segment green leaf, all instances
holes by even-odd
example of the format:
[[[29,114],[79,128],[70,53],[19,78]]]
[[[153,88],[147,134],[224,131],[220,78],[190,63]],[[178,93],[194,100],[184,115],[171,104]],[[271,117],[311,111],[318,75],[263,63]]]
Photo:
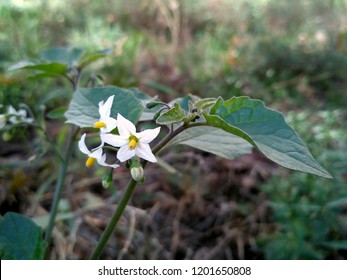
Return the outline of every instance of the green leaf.
[[[160,107],[167,106],[166,103],[159,101],[151,101],[147,103],[146,106],[147,109],[152,109],[156,107]]]
[[[0,226],[0,251],[1,259],[22,260],[39,260],[44,258],[44,254],[46,243],[43,241],[41,228],[36,225],[32,220],[22,215],[16,213],[8,212],[1,221]]]
[[[189,94],[187,96],[175,99],[169,103],[172,105],[176,103],[180,105],[181,108],[187,112],[189,112],[189,105],[190,103],[194,103],[199,100],[199,97],[198,97],[194,95]]]
[[[184,110],[182,109],[178,103],[175,103],[173,107],[167,111],[163,113],[157,118],[156,122],[161,125],[167,125],[176,123],[181,122],[186,118],[186,114]]]
[[[134,123],[138,121],[144,109],[142,103],[135,95],[136,89],[123,89],[118,87],[108,86],[110,87],[90,88],[80,88],[75,91],[67,112],[65,114],[68,123],[72,123],[81,127],[92,127],[94,123],[100,119],[98,105],[100,101],[106,101],[108,97],[115,95],[114,101],[111,110],[111,117],[117,118],[117,113],[123,114],[121,115]]]
[[[98,52],[84,54],[79,60],[78,64],[80,68],[84,68],[91,63],[96,61],[107,56],[108,55],[112,52],[112,49],[104,49],[106,50],[96,51]]]
[[[251,144],[259,149],[267,157],[277,163],[287,168],[313,174],[327,178],[332,178],[328,172],[316,162],[303,142],[293,129],[286,123],[282,114],[278,112],[265,107],[264,103],[258,100],[253,100],[247,97],[235,97],[225,101],[221,98],[218,99],[211,109],[209,114],[203,111],[203,114],[208,125],[219,128],[238,136],[246,140]]]
[[[132,88],[133,92],[138,99],[142,101],[142,105],[144,106],[144,110],[142,115],[140,119],[140,121],[149,121],[153,120],[155,115],[160,109],[161,108],[150,108],[152,109],[147,108],[147,104],[152,102],[156,102],[157,98],[157,96],[151,97],[153,96],[149,96],[149,95],[139,91],[135,88],[136,89]]]
[[[243,139],[218,128],[198,126],[199,127],[191,127],[179,134],[170,141],[167,146],[171,146],[179,144],[187,145],[191,147],[195,148],[223,157],[227,159],[233,159],[240,156],[244,154],[250,153],[252,149],[252,145]]]
[[[193,105],[199,110],[201,110],[207,108],[211,106],[216,102],[216,98],[204,98],[199,100]]]
[[[18,70],[20,69],[35,70],[40,71],[44,73],[46,73],[46,75],[52,75],[56,76],[61,75],[66,73],[68,69],[66,65],[59,63],[55,62],[47,63],[37,63],[25,61],[22,61],[8,68],[8,71]],[[41,74],[43,73],[38,73]]]
[[[53,47],[55,48],[50,48],[45,50],[40,54],[40,58],[43,60],[50,62],[56,62],[64,64],[70,66],[77,64],[78,61],[81,57],[83,53],[83,50],[79,48],[61,47]]]
[[[136,88],[132,88],[128,89],[131,90],[135,96],[135,97],[141,101],[142,101],[142,103],[145,109],[147,103],[156,99],[158,97],[152,97],[145,93],[140,91]]]
[[[31,80],[35,80],[45,78],[56,78],[60,76],[60,74],[48,72],[43,72],[33,75],[29,76],[28,79]]]
[[[53,111],[48,112],[46,116],[51,119],[59,119],[64,118],[64,114],[66,111],[66,107],[60,107],[58,108],[51,110]]]

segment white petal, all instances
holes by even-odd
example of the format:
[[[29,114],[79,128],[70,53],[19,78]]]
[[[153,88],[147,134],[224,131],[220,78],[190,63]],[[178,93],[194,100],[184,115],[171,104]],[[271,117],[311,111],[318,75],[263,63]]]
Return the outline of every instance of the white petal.
[[[22,117],[20,118],[25,119],[27,115],[27,112],[23,109],[19,109],[17,113],[19,117]]]
[[[123,145],[118,151],[117,154],[117,158],[122,162],[123,162],[135,156],[135,149],[131,150],[127,145]]]
[[[91,153],[88,149],[85,143],[86,134],[84,133],[78,143],[79,148],[82,153],[89,155]]]
[[[110,96],[104,104],[102,101],[102,105],[101,102],[99,103],[99,111],[101,118],[101,119],[109,117],[111,112],[111,108],[113,103],[114,95],[112,96]],[[100,103],[101,105],[100,107]]]
[[[102,154],[101,157],[97,158],[96,157],[98,164],[99,164],[103,166],[105,166],[106,162],[105,163],[106,159],[106,155],[104,154]]]
[[[7,113],[10,114],[17,115],[18,113],[17,112],[11,104],[8,108]]]
[[[106,156],[104,153],[101,158],[97,159],[98,164],[100,164],[100,165],[109,167],[116,168],[120,166],[117,164],[107,164],[106,161]]]
[[[99,109],[99,113],[101,117],[104,115],[103,107],[104,105],[104,101],[103,100],[98,103]]]
[[[95,150],[87,156],[94,158],[98,160],[102,159],[103,155],[102,154],[103,150],[100,148]]]
[[[23,121],[29,123],[31,123],[35,120],[32,118],[26,118],[24,119],[23,120]]]
[[[118,135],[106,134],[101,134],[100,136],[102,140],[102,142],[105,142],[115,147],[119,147],[124,145],[128,146],[127,145],[129,141],[128,139]]]
[[[126,137],[130,137],[128,136],[133,135],[136,133],[136,129],[134,124],[125,118],[120,114],[118,112],[117,118],[119,134],[123,136],[123,135]]]
[[[135,149],[135,151],[136,155],[150,162],[155,162],[157,161],[154,155],[151,150],[149,145],[145,143],[138,143]]]
[[[111,117],[108,117],[104,119],[104,121],[106,124],[106,128],[101,129],[105,132],[110,132],[117,127],[117,120]]]
[[[136,134],[135,136],[138,138],[141,143],[145,143],[147,144],[151,142],[152,140],[156,138],[160,131],[160,127],[158,127],[154,129],[148,129]]]

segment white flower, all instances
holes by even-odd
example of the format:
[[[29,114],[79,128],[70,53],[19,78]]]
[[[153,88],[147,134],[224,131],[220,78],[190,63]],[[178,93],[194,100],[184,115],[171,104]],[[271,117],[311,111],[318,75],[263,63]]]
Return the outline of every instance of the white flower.
[[[10,105],[7,110],[8,120],[9,122],[13,124],[17,124],[21,122],[31,123],[34,121],[33,118],[28,118],[27,116],[27,112],[23,109],[16,110]]]
[[[105,134],[101,135],[102,141],[116,147],[120,147],[116,157],[122,162],[123,162],[137,155],[139,157],[151,162],[156,162],[156,159],[151,150],[149,144],[160,132],[160,126],[154,129],[150,129],[137,133],[134,124],[125,118],[120,114],[118,114],[117,118],[119,135]]]
[[[102,149],[104,145],[104,142],[101,143],[101,145],[95,148],[91,151],[90,152],[85,143],[86,134],[83,134],[78,144],[80,151],[85,154],[88,155],[88,160],[87,158],[86,165],[87,167],[91,167],[95,162],[96,160],[100,165],[104,166],[108,166],[114,168],[116,168],[120,165],[116,164],[108,164],[105,162],[106,158],[106,155],[104,154]]]
[[[117,120],[111,117],[110,118],[112,104],[113,104],[114,95],[108,98],[106,102],[102,101],[99,102],[99,108],[100,120],[94,124],[94,128],[100,128],[100,130],[101,134],[110,132],[117,127]]]

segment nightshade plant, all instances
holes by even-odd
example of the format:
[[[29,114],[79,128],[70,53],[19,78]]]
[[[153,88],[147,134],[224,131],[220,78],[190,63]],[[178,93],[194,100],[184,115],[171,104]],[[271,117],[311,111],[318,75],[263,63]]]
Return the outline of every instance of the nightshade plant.
[[[107,168],[102,185],[108,188],[112,183],[113,170],[121,165],[127,166],[132,177],[110,221],[93,252],[91,259],[98,259],[123,212],[137,184],[145,181],[145,168],[148,162],[155,163],[159,153],[165,149],[178,144],[186,145],[230,159],[250,152],[252,148],[258,149],[269,159],[287,168],[312,174],[325,178],[331,178],[330,174],[314,160],[308,149],[297,134],[286,122],[282,114],[266,107],[262,101],[243,96],[225,100],[221,97],[211,98],[201,98],[191,95],[176,99],[167,104],[134,88],[126,89],[114,86],[96,87],[80,87],[80,81],[83,70],[86,66],[108,54],[109,50],[88,54],[77,48],[53,48],[43,52],[37,62],[22,62],[13,66],[10,70],[25,69],[34,71],[34,77],[63,77],[71,83],[73,91],[72,99],[65,114],[66,121],[70,126],[70,136],[63,153],[57,149],[53,140],[49,139],[60,162],[60,167],[56,182],[54,199],[51,208],[49,224],[45,230],[45,241],[39,240],[40,229],[28,221],[24,222],[34,233],[37,242],[30,249],[34,253],[22,256],[18,247],[30,242],[19,235],[20,243],[13,235],[9,225],[23,220],[23,216],[8,213],[0,224],[0,255],[5,258],[44,258],[44,249],[50,243],[59,201],[61,196],[71,154],[78,140],[79,150],[86,155],[86,169],[97,163]],[[34,126],[40,130],[45,130],[35,119],[26,117],[25,111],[17,111],[10,107],[6,113],[0,115],[2,129],[9,125],[22,124]],[[136,126],[142,122],[155,122],[155,128],[137,132]],[[87,137],[97,137],[100,144],[94,148],[86,146]],[[81,129],[84,133],[79,137]]]

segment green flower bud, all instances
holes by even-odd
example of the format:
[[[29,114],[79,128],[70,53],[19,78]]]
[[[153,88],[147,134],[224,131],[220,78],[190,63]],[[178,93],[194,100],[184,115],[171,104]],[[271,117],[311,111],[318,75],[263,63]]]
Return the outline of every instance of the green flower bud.
[[[132,178],[136,181],[139,182],[143,182],[144,180],[144,171],[141,165],[136,166],[132,167],[130,171],[131,173]]]
[[[111,169],[108,173],[104,175],[102,182],[102,186],[106,189],[112,186],[113,182],[113,169]]]
[[[10,141],[13,137],[12,133],[9,131],[7,131],[3,133],[2,137],[5,142],[6,142]]]
[[[166,104],[162,102],[158,101],[150,101],[152,102],[148,102],[146,105],[146,108],[149,109],[155,108],[155,107],[160,105],[162,106],[166,106]]]

